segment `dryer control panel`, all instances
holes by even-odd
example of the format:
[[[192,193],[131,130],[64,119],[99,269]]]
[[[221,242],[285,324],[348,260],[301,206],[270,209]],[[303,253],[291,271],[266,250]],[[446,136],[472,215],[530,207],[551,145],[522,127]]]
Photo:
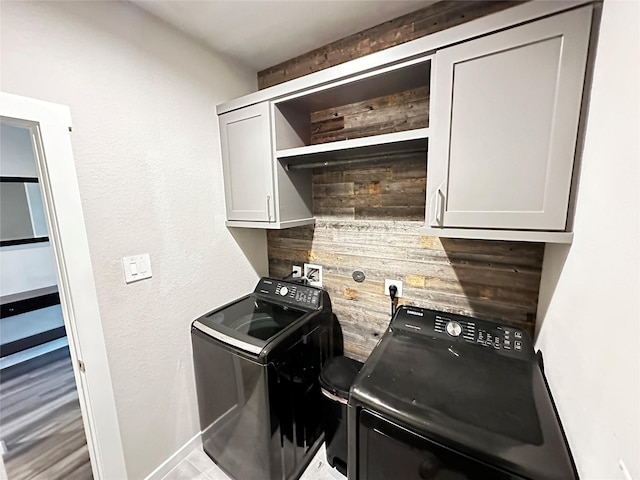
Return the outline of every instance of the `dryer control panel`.
[[[281,301],[296,306],[315,309],[319,307],[322,295],[322,290],[317,288],[295,283],[269,278],[262,278],[256,287],[255,293],[268,296],[271,300]]]
[[[509,355],[529,357],[534,354],[533,347],[529,334],[525,331],[516,327],[485,320],[410,306],[403,306],[398,309],[391,324],[391,329],[399,329],[451,342],[461,342],[477,345]]]

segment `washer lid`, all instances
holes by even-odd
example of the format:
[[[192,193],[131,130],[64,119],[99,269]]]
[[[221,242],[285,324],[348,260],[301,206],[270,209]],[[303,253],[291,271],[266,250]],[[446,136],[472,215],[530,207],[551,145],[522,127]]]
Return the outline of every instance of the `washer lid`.
[[[215,338],[231,346],[255,355],[261,354],[266,345],[273,340],[281,333],[309,313],[286,306],[263,300],[252,294],[233,303],[204,315],[194,322],[194,327]]]

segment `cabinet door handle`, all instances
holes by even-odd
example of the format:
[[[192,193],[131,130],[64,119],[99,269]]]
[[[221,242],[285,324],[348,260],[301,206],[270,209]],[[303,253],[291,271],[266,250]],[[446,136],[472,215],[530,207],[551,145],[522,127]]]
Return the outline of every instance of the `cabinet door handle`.
[[[444,196],[441,189],[438,189],[436,193],[435,205],[434,216],[435,224],[442,227],[443,221],[442,216],[443,204]]]
[[[266,197],[266,204],[268,219],[268,220],[270,223],[272,219],[271,216],[271,199],[270,195],[267,194]]]

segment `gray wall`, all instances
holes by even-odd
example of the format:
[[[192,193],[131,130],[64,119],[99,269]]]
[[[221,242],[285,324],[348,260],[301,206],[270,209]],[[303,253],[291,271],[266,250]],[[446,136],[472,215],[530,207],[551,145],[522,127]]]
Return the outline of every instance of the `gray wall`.
[[[129,479],[143,478],[195,436],[199,431],[189,332],[190,322],[197,316],[252,289],[259,275],[267,272],[265,232],[249,231],[231,234],[224,224],[224,198],[215,105],[255,90],[255,74],[196,44],[126,2],[2,2],[1,26],[2,89],[6,92],[70,105],[74,126],[71,136],[117,410]],[[150,252],[154,278],[127,285],[123,282],[122,256]]]

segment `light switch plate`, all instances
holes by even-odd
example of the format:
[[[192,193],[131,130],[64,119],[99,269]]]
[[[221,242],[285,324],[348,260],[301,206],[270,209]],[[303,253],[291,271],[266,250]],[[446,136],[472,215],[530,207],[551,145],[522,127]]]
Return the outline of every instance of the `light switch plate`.
[[[307,279],[310,286],[321,288],[322,286],[322,266],[313,264],[309,264],[305,263],[304,266],[304,275]]]
[[[127,284],[151,277],[152,273],[149,253],[132,256],[123,257],[123,267],[125,275],[125,281]]]

